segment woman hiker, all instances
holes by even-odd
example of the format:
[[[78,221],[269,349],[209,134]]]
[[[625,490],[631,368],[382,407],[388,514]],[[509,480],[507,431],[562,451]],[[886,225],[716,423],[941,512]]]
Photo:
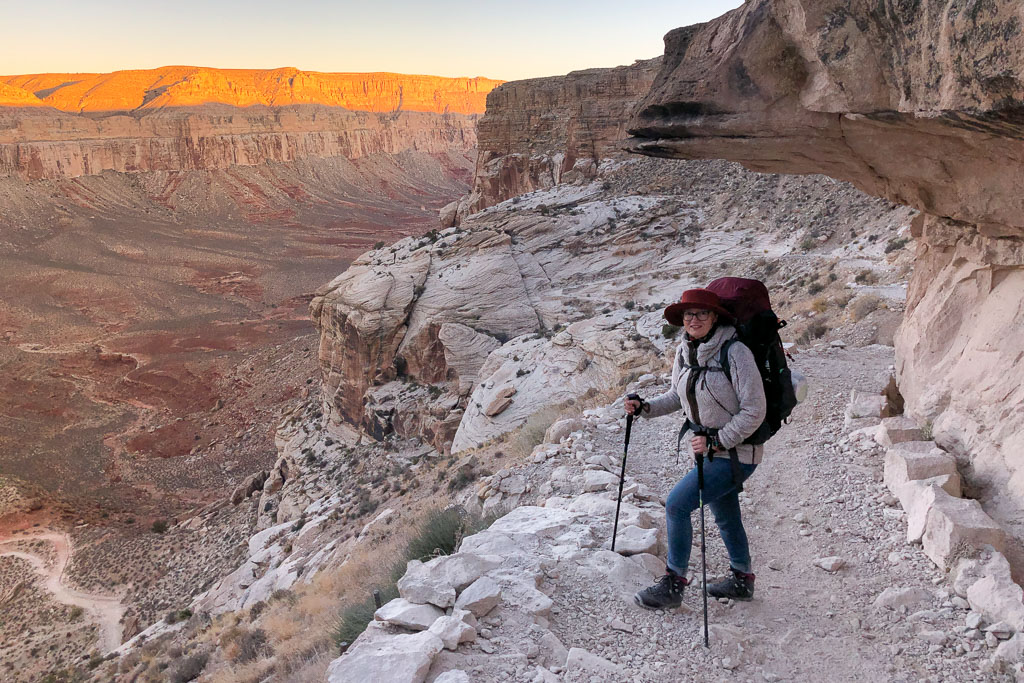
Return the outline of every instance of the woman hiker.
[[[738,495],[741,483],[753,473],[762,457],[763,446],[744,444],[744,440],[756,431],[765,418],[766,402],[762,381],[751,350],[737,340],[728,347],[728,357],[731,375],[727,377],[719,362],[721,346],[737,334],[716,293],[703,289],[684,291],[679,302],[666,307],[664,315],[668,322],[684,329],[683,340],[676,350],[670,389],[649,401],[625,400],[625,412],[653,419],[683,409],[690,427],[696,425],[711,429],[714,437],[696,436],[688,429],[694,457],[704,457],[704,501],[709,504],[729,555],[732,576],[708,586],[708,594],[714,597],[749,600],[753,597],[755,576],[752,572],[747,536],[742,523]],[[649,609],[671,609],[681,605],[692,544],[691,512],[698,508],[698,471],[694,468],[676,484],[666,500],[666,518],[668,545],[666,573],[657,583],[636,593],[636,604]],[[739,467],[731,463],[729,450],[735,448]]]

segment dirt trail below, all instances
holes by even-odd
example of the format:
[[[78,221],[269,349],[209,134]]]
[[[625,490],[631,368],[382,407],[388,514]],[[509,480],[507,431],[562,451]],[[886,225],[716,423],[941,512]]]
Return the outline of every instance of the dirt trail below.
[[[80,607],[87,613],[99,627],[100,637],[99,648],[105,653],[116,649],[121,643],[121,630],[120,621],[124,612],[124,607],[118,597],[89,593],[74,589],[66,583],[64,574],[71,557],[72,551],[70,539],[67,534],[55,532],[40,532],[13,538],[0,538],[0,557],[7,556],[15,557],[28,561],[44,579],[43,587],[52,594],[55,600],[64,604]],[[29,552],[3,549],[17,542],[31,541],[43,540],[53,544],[56,557],[55,561]]]

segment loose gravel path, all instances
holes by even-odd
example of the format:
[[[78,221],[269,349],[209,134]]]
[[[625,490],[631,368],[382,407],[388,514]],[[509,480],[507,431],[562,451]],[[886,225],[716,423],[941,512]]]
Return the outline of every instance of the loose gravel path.
[[[544,590],[556,601],[550,627],[567,647],[581,647],[619,664],[635,681],[724,680],[777,681],[956,681],[1001,679],[986,668],[990,651],[983,641],[973,644],[964,636],[966,605],[952,595],[940,572],[916,546],[906,545],[903,513],[882,486],[882,449],[847,445],[843,414],[851,389],[878,391],[893,360],[892,347],[872,346],[801,353],[794,364],[811,380],[809,399],[797,408],[792,422],[769,443],[764,461],[745,486],[743,510],[757,576],[755,600],[732,605],[711,601],[712,648],[703,649],[700,585],[688,589],[683,609],[669,613],[649,612],[635,607],[629,597],[639,581],[632,577],[601,576],[599,567],[580,566],[555,576]],[[679,420],[670,416],[634,425],[627,473],[664,496],[689,467],[692,460],[684,453],[676,465],[674,451]],[[873,600],[889,586],[926,588],[935,598],[910,612],[874,609]],[[729,561],[708,511],[708,580],[726,574]],[[622,453],[622,431],[614,433],[588,426],[586,436],[594,441],[594,452]],[[826,556],[840,556],[846,564],[835,573],[816,567],[813,561]],[[699,579],[700,561],[698,531],[690,566]],[[643,390],[649,398],[665,388],[661,384]]]

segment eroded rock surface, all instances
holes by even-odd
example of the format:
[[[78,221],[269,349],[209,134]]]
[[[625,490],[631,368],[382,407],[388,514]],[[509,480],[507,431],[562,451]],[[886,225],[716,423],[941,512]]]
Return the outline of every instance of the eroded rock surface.
[[[996,513],[1012,525],[1024,498],[1024,416],[1022,388],[1012,372],[1024,351],[1018,331],[1024,324],[1024,199],[1018,189],[1024,176],[1024,128],[1021,124],[1024,50],[1022,5],[1011,1],[934,4],[854,1],[754,0],[710,23],[676,30],[666,36],[665,63],[631,127],[634,152],[676,158],[726,158],[763,172],[822,173],[851,182],[865,191],[922,210],[912,229],[918,248],[905,321],[897,338],[898,378],[911,415],[932,425],[939,444],[970,457],[975,483],[1012,494],[1013,504]]]

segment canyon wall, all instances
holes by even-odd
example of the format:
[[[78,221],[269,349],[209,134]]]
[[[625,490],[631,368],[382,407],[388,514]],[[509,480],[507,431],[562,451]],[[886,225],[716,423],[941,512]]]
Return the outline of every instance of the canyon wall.
[[[446,222],[451,224],[467,215],[507,199],[536,189],[547,188],[560,182],[593,177],[601,160],[622,155],[621,144],[626,136],[626,126],[636,104],[649,90],[661,60],[657,58],[619,67],[578,71],[562,76],[514,81],[495,88],[487,97],[487,109],[478,126],[479,151],[472,193],[449,210]]]
[[[128,70],[102,74],[35,74],[0,77],[0,103],[43,104],[65,112],[146,112],[171,107],[188,107],[217,103],[239,107],[314,104],[373,112],[415,111],[442,113],[478,114],[484,112],[486,94],[503,81],[484,78],[456,78],[388,73],[328,73],[303,71],[290,67],[268,70],[222,69],[188,66],[169,66],[148,70]]]
[[[128,173],[227,169],[232,166],[253,166],[273,162],[287,163],[310,158],[360,158],[378,154],[393,155],[408,151],[436,154],[470,150],[476,145],[475,115],[399,112],[388,114],[351,111],[317,105],[235,108],[219,104],[185,109],[166,109],[143,115],[110,115],[97,118],[63,113],[47,108],[0,107],[0,177],[11,176],[26,180],[70,178],[111,171]]]
[[[645,155],[678,158],[725,158],[762,172],[826,174],[922,212],[912,227],[918,251],[904,322],[897,339],[899,380],[910,412],[931,426],[938,441],[959,453],[974,484],[1024,503],[1024,392],[1019,377],[1024,350],[1024,196],[1019,191],[1024,178],[1024,6],[1015,1],[928,3],[891,0],[754,0],[708,24],[678,29],[668,34],[663,66],[630,127],[632,150]]]

